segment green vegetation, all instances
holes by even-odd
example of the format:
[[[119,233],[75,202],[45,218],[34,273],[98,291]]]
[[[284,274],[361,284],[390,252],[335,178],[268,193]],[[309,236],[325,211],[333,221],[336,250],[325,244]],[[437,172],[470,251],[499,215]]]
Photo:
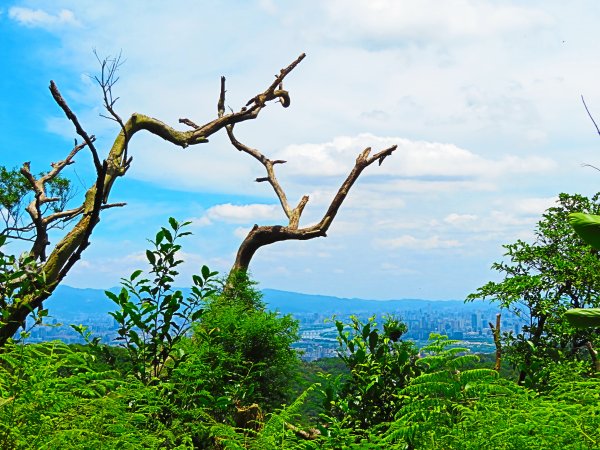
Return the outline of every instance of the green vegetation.
[[[285,240],[306,240],[325,236],[349,191],[364,169],[377,161],[379,165],[397,149],[395,145],[370,155],[370,147],[362,151],[319,222],[309,227],[298,226],[309,196],[304,196],[295,208],[290,205],[273,169],[284,160],[270,160],[257,149],[245,146],[234,135],[234,125],[255,119],[268,102],[279,100],[285,108],[291,103],[282,82],[306,55],[302,54],[278,74],[266,90],[250,99],[238,112],[225,113],[225,77],[221,82],[216,118],[200,126],[185,118],[179,121],[193,129],[180,132],[160,121],[136,112],[124,120],[116,113],[113,92],[121,57],[101,61],[102,75],[97,78],[108,114],[121,128],[104,159],[52,81],[51,94],[82,140],[47,172],[33,174],[28,161],[16,170],[0,166],[0,388],[0,448],[9,450],[44,449],[405,449],[600,449],[600,362],[597,349],[600,342],[600,193],[590,199],[577,195],[560,194],[558,204],[546,212],[536,228],[534,243],[520,241],[505,245],[505,259],[492,266],[504,279],[481,286],[467,300],[488,300],[528,321],[522,332],[493,328],[496,347],[494,360],[474,354],[442,335],[432,334],[423,349],[404,339],[408,328],[399,317],[335,320],[338,358],[303,364],[291,345],[298,340],[298,323],[290,316],[268,311],[247,271],[254,254],[261,247]],[[150,242],[146,255],[149,268],[123,278],[120,292],[105,292],[116,308],[110,314],[119,328],[114,345],[104,345],[84,325],[72,325],[86,343],[69,346],[63,342],[27,343],[32,328],[42,325],[50,311],[43,304],[80,258],[104,210],[124,204],[108,202],[113,184],[130,169],[129,143],[137,132],[146,131],[182,148],[207,142],[208,137],[224,128],[233,147],[259,161],[268,173],[255,181],[270,182],[289,221],[283,225],[254,225],[240,246],[231,272],[224,279],[204,265],[192,277],[189,293],[175,287],[187,223],[170,218]],[[82,149],[89,150],[96,173],[77,206],[66,208],[75,195],[71,183],[60,175]],[[32,244],[21,256],[8,253],[7,244],[16,240]],[[49,230],[65,227],[64,235],[50,246]]]
[[[508,261],[493,265],[506,277],[500,283],[488,283],[469,298],[487,298],[531,319],[522,334],[503,333],[499,344],[502,357],[519,375],[504,366],[495,371],[493,358],[476,355],[443,336],[434,334],[421,350],[402,338],[408,329],[399,317],[387,316],[378,324],[373,316],[365,321],[353,316],[348,323],[333,319],[337,330],[338,357],[304,364],[290,345],[298,339],[298,323],[291,317],[267,311],[255,283],[241,270],[219,281],[206,265],[191,280],[190,296],[173,287],[181,260],[177,257],[187,224],[171,219],[156,235],[146,253],[149,271],[137,270],[123,280],[120,293],[106,292],[117,308],[111,314],[119,327],[116,345],[103,345],[83,326],[73,325],[87,343],[72,346],[59,342],[26,344],[31,327],[39,326],[49,312],[42,308],[31,312],[33,320],[0,349],[0,448],[7,449],[402,449],[593,449],[600,448],[600,381],[595,348],[598,336],[590,326],[600,287],[597,252],[578,239],[568,224],[567,217],[571,211],[596,212],[598,200],[562,194],[558,206],[549,210],[537,226],[535,245],[520,241],[506,246]],[[27,256],[19,258],[0,252],[0,308],[20,302],[20,288],[26,283],[44,284],[28,267]],[[579,328],[568,324],[566,317],[581,321]]]
[[[535,229],[535,239],[533,244],[520,241],[504,246],[506,260],[493,264],[492,268],[505,276],[502,281],[488,283],[469,296],[467,300],[486,299],[498,303],[500,307],[525,318],[528,323],[523,329],[522,333],[506,332],[501,335],[503,356],[519,371],[518,382],[536,388],[543,385],[550,375],[546,367],[552,362],[590,359],[590,355],[599,342],[597,334],[591,329],[576,329],[565,320],[565,312],[572,308],[593,308],[600,305],[600,260],[597,252],[584,242],[569,225],[569,214],[578,211],[595,214],[600,211],[599,194],[590,199],[578,195],[560,194],[557,206],[548,209]]]

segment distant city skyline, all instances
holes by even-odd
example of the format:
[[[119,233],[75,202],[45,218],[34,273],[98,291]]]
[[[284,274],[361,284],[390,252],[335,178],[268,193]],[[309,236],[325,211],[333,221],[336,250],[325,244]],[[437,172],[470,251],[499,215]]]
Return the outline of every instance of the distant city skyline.
[[[460,345],[478,352],[488,353],[495,350],[489,322],[494,323],[498,308],[486,302],[464,303],[455,301],[401,300],[387,302],[361,299],[344,299],[322,296],[313,296],[290,292],[266,290],[263,298],[270,309],[285,314],[291,314],[298,320],[300,339],[292,346],[303,353],[303,359],[310,360],[335,356],[338,347],[336,326],[331,321],[333,315],[338,319],[348,324],[350,315],[355,315],[365,323],[370,316],[375,316],[380,327],[386,315],[392,315],[401,319],[409,329],[403,338],[415,341],[420,347],[427,341],[431,333],[438,333],[460,341]],[[70,325],[84,325],[90,333],[90,339],[98,338],[104,344],[119,345],[116,340],[118,324],[107,312],[118,309],[105,295],[102,290],[72,288],[61,285],[47,304],[50,316],[44,320],[44,324],[33,327],[29,339],[31,343],[58,339],[68,343],[82,343],[83,339]],[[501,331],[519,333],[525,321],[503,311]]]
[[[237,110],[273,81],[273,75],[305,51],[308,56],[284,82],[292,97],[289,109],[270,104],[257,120],[241,123],[235,128],[240,141],[288,164],[277,166],[278,176],[294,205],[305,194],[310,196],[302,223],[307,225],[319,219],[360,151],[369,146],[378,150],[397,143],[399,150],[380,166],[369,167],[353,188],[325,238],[279,243],[259,250],[250,268],[261,287],[343,297],[461,299],[498,275],[490,271],[491,263],[502,258],[504,244],[531,237],[536,222],[562,191],[590,196],[600,188],[599,173],[580,164],[600,164],[600,142],[580,100],[583,93],[593,114],[600,118],[600,89],[598,68],[600,5],[590,0],[574,3],[555,0],[511,1],[358,0],[210,2],[182,1],[173,6],[154,0],[120,2],[9,0],[0,5],[0,49],[2,53],[0,165],[18,167],[28,160],[36,173],[67,155],[77,134],[47,92],[52,78],[105,155],[119,129],[114,123],[101,117],[101,92],[91,77],[100,69],[93,51],[102,57],[122,53],[124,62],[115,90],[117,111],[125,118],[137,110],[177,127],[182,116],[200,123],[216,118],[220,76],[228,78],[226,106]],[[224,274],[231,268],[238,245],[253,224],[283,224],[284,216],[268,183],[253,182],[264,175],[264,167],[232,147],[222,132],[207,143],[187,149],[176,148],[151,135],[135,136],[129,150],[134,159],[129,173],[116,184],[110,198],[128,206],[105,211],[86,251],[64,282],[77,287],[109,288],[138,268],[144,268],[146,242],[170,217],[192,221],[193,236],[183,240],[182,287],[204,263]],[[90,155],[81,153],[66,172],[81,195],[94,177]]]

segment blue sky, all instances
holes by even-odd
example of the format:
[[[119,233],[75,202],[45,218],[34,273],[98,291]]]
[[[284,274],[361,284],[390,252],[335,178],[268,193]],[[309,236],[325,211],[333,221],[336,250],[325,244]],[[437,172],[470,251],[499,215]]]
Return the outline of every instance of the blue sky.
[[[99,69],[93,50],[106,57],[122,51],[125,61],[120,73],[117,110],[125,118],[136,110],[175,126],[181,116],[202,123],[215,118],[220,76],[227,76],[227,104],[236,110],[271,82],[273,75],[305,51],[307,57],[285,82],[293,101],[288,110],[271,104],[257,120],[236,126],[238,139],[273,158],[289,161],[276,170],[292,204],[305,194],[310,196],[301,224],[317,222],[360,151],[369,145],[377,150],[398,143],[398,151],[381,166],[370,166],[353,189],[325,239],[274,244],[257,252],[250,269],[262,287],[351,297],[460,299],[496,276],[488,267],[502,257],[502,244],[531,238],[535,223],[560,192],[592,195],[600,184],[600,174],[581,163],[600,164],[600,141],[580,101],[582,94],[600,119],[599,2],[424,0],[229,1],[179,1],[168,5],[158,1],[3,1],[0,7],[0,90],[0,163],[11,168],[30,160],[36,172],[68,154],[76,134],[48,93],[48,82],[53,79],[86,128],[106,152],[118,130],[101,116],[101,91],[90,79]],[[132,143],[133,167],[112,191],[111,200],[128,202],[128,207],[106,211],[92,238],[92,245],[64,282],[72,286],[107,288],[143,264],[146,241],[170,216],[193,221],[193,236],[184,241],[182,283],[204,263],[218,271],[228,271],[242,237],[253,224],[283,224],[284,215],[268,185],[252,181],[264,174],[261,164],[234,149],[222,132],[205,144],[182,150],[149,135],[137,135]],[[80,154],[67,173],[81,193],[93,181],[93,168],[88,154]]]

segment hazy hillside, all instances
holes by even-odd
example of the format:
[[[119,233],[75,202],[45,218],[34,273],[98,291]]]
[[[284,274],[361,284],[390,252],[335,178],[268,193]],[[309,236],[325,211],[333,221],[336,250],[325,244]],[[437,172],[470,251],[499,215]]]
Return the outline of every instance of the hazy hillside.
[[[456,300],[448,301],[441,301],[417,299],[407,299],[380,301],[354,298],[350,299],[331,296],[315,295],[269,289],[263,289],[264,300],[271,310],[277,310],[283,313],[317,313],[322,314],[381,313],[434,308],[439,311],[446,309],[452,310],[481,308],[481,304],[465,304],[461,301]],[[85,316],[105,314],[115,309],[113,304],[105,295],[102,289],[81,289],[60,285],[46,304],[52,317],[73,318]]]

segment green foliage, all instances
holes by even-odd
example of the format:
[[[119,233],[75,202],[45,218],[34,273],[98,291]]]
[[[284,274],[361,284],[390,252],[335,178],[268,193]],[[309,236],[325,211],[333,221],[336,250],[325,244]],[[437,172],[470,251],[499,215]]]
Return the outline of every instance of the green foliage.
[[[288,398],[299,365],[298,354],[290,347],[298,338],[298,323],[289,315],[281,316],[276,313],[267,311],[262,307],[261,294],[250,280],[239,278],[237,284],[222,287],[224,294],[217,295],[207,301],[203,314],[195,326],[192,338],[186,341],[181,349],[190,356],[174,374],[175,379],[191,398],[186,400],[200,404],[209,392],[215,403],[215,410],[224,413],[231,410],[234,405],[249,405],[256,402],[263,407],[271,408],[278,407]],[[205,375],[201,380],[194,372],[204,370]]]
[[[33,192],[32,187],[28,181],[17,168],[9,169],[0,165],[0,216],[3,220],[5,225],[4,229],[0,229],[0,235],[20,235],[24,233],[28,235],[35,230],[34,226],[26,223],[22,219],[26,204],[33,200]],[[74,194],[73,188],[69,180],[60,176],[56,176],[45,183],[46,196],[57,200],[42,205],[42,215],[63,211]],[[36,178],[41,179],[45,174],[40,173]]]
[[[497,373],[493,370],[482,368],[470,368],[473,362],[478,361],[478,356],[470,354],[468,349],[456,346],[457,341],[448,340],[447,336],[432,333],[429,343],[419,351],[424,356],[415,363],[423,370],[421,374],[411,379],[409,384],[399,392],[399,398],[405,401],[396,414],[397,419],[386,434],[386,440],[390,442],[404,440],[412,446],[419,445],[434,438],[440,427],[451,427],[460,421],[462,412],[478,399],[486,398],[495,393],[505,393],[496,384]]]
[[[7,169],[3,166],[0,166],[0,205],[6,212],[2,213],[12,217],[17,217],[24,197],[28,192],[30,188],[24,176],[22,176],[18,169]]]
[[[342,359],[338,357],[328,357],[313,361],[302,361],[299,370],[299,379],[293,390],[293,396],[297,397],[312,386],[318,384],[320,385],[324,378],[345,380],[349,379],[350,371]],[[323,392],[319,389],[311,389],[308,394],[305,402],[301,405],[299,423],[306,426],[318,423],[319,417],[324,411]]]
[[[198,317],[193,338],[182,335],[173,345],[171,355],[188,355],[151,382],[139,376],[139,355],[144,348],[131,349],[99,345],[84,326],[74,326],[88,340],[86,345],[68,346],[59,342],[31,345],[11,341],[0,357],[0,448],[17,449],[42,448],[173,448],[219,448],[224,443],[223,430],[233,430],[245,404],[254,407],[260,413],[257,419],[261,428],[263,423],[261,408],[252,403],[259,400],[264,407],[272,408],[287,396],[298,362],[296,352],[289,347],[297,338],[297,323],[288,316],[281,317],[263,310],[249,308],[247,301],[235,302],[235,294],[230,291],[226,302],[217,294],[208,301],[206,317]],[[288,416],[284,412],[267,420],[266,430],[275,430]],[[268,435],[252,434],[251,430],[239,430],[240,435],[261,442],[270,442]],[[250,284],[239,286],[243,297],[254,289]],[[203,280],[214,274],[204,271]]]
[[[3,248],[7,240],[7,236],[0,234],[0,328],[8,323],[11,310],[19,306],[24,300],[21,296],[23,291],[31,294],[38,295],[43,293],[45,281],[44,275],[38,270],[38,266],[34,258],[25,253],[20,257],[4,253]],[[48,310],[39,307],[36,311],[32,311],[34,324],[41,324],[43,317],[48,316]],[[20,324],[25,329],[25,322]]]
[[[575,231],[585,242],[596,250],[600,250],[600,216],[591,214],[579,213],[570,213],[568,217],[569,222]]]
[[[559,194],[558,205],[547,210],[535,230],[535,242],[531,244],[520,241],[505,246],[507,260],[492,264],[492,268],[505,276],[502,281],[488,283],[469,296],[467,300],[488,299],[528,321],[521,334],[505,333],[502,338],[504,357],[520,371],[520,382],[527,382],[530,387],[544,387],[543,377],[544,369],[550,362],[571,358],[581,358],[586,356],[584,349],[587,342],[596,343],[597,337],[589,330],[576,330],[564,320],[565,311],[572,308],[587,308],[600,306],[600,260],[596,251],[585,244],[569,225],[567,216],[576,211],[594,214],[600,212],[599,194],[590,199],[578,195]]]
[[[92,447],[105,448],[157,448],[164,439],[159,433],[152,435],[144,432],[144,428],[151,425],[153,419],[141,413],[131,406],[132,394],[140,388],[139,383],[123,380],[116,371],[102,370],[94,366],[94,358],[88,352],[79,352],[60,342],[52,342],[33,345],[17,344],[9,342],[0,356],[0,398],[4,400],[0,407],[0,449],[57,448],[83,449]]]
[[[571,325],[577,328],[600,327],[600,309],[596,308],[583,309],[579,308],[575,308],[565,312],[565,317]]]
[[[391,316],[386,317],[381,330],[373,317],[369,318],[365,324],[358,317],[352,316],[349,325],[337,320],[335,324],[338,332],[339,356],[350,372],[349,378],[325,376],[324,405],[331,422],[340,421],[344,427],[360,430],[365,430],[375,425],[391,420],[403,403],[397,394],[407,383],[410,377],[416,374],[414,363],[416,352],[413,344],[400,339],[407,329],[405,324],[398,319]]]
[[[122,279],[122,288],[118,295],[106,290],[106,295],[120,307],[119,311],[109,313],[119,325],[117,338],[129,352],[134,370],[134,375],[144,383],[148,383],[163,375],[169,362],[171,367],[179,363],[185,353],[181,351],[175,354],[174,350],[193,322],[202,315],[201,307],[206,298],[215,292],[212,281],[216,273],[203,266],[200,274],[192,276],[193,284],[190,297],[185,297],[181,290],[172,290],[172,284],[178,274],[176,267],[184,261],[177,259],[176,253],[182,248],[176,241],[181,237],[192,234],[181,230],[190,222],[180,223],[170,217],[169,222],[170,229],[163,226],[154,239],[150,241],[154,248],[145,252],[151,267],[152,280],[142,277],[143,271],[137,270],[128,278]]]
[[[247,272],[243,270],[232,270],[224,280],[221,280],[221,287],[217,302],[220,305],[228,304],[237,306],[249,311],[252,310],[265,310],[266,306],[262,299],[262,293],[256,287],[258,282],[251,280]]]
[[[453,427],[440,428],[436,434],[420,448],[430,449],[443,448],[474,450],[485,448],[504,449],[508,450],[561,448],[562,449],[596,449],[600,444],[600,404],[598,396],[600,380],[586,377],[582,372],[583,368],[580,363],[552,364],[547,394],[541,395],[516,385],[503,383],[505,394],[487,396],[478,400],[461,414],[462,420]]]
[[[596,250],[600,250],[600,216],[581,213],[571,213],[569,216],[569,222],[577,234],[589,245]],[[566,312],[565,316],[571,325],[578,328],[595,327],[600,327],[600,309],[583,309],[575,308]]]
[[[279,409],[269,414],[266,420],[256,430],[240,429],[227,425],[218,424],[211,429],[216,441],[226,449],[251,449],[255,450],[272,449],[303,449],[320,448],[298,440],[297,433],[298,428],[293,425],[299,418],[299,412],[308,395],[314,390],[315,386],[311,386],[304,392],[290,405]]]

